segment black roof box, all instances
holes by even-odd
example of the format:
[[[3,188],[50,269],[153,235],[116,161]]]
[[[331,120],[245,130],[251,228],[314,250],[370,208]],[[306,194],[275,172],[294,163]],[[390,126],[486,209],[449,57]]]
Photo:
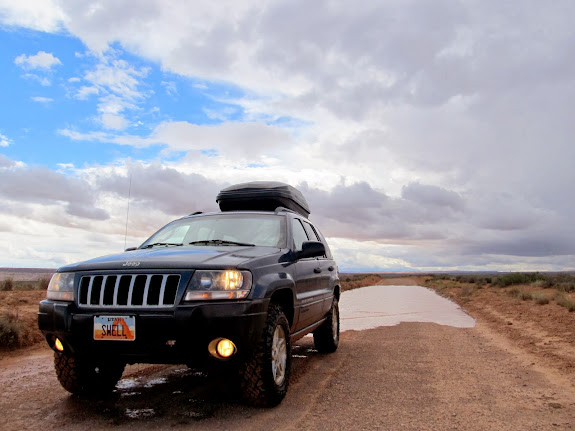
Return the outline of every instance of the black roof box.
[[[309,206],[302,193],[295,188],[287,184],[281,182],[265,181],[257,181],[234,185],[221,190],[216,199],[221,211],[254,210],[269,211],[274,211],[278,207],[284,207],[300,214],[306,217],[310,214]]]

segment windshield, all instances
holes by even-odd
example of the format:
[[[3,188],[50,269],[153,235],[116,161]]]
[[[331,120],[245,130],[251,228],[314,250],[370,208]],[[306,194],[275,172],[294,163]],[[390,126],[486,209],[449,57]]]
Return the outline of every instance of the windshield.
[[[190,217],[174,221],[157,232],[139,247],[142,248],[157,246],[195,246],[216,245],[220,246],[245,245],[264,246],[282,248],[286,246],[285,221],[284,216],[261,214],[236,214],[219,214]]]

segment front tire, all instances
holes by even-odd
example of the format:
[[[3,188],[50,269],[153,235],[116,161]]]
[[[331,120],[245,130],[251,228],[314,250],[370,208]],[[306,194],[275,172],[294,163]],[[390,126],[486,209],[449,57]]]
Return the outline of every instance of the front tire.
[[[270,304],[266,323],[260,340],[253,354],[246,360],[241,379],[241,387],[244,400],[251,405],[262,407],[270,407],[278,405],[283,399],[287,392],[289,381],[291,362],[291,349],[289,323],[281,307],[275,304]]]
[[[55,352],[54,357],[54,364],[57,377],[62,387],[72,394],[87,395],[100,395],[111,392],[115,387],[122,375],[125,367],[125,363],[115,362],[98,362],[64,353]]]
[[[331,309],[326,317],[326,321],[313,333],[314,339],[314,344],[319,353],[331,353],[337,350],[339,343],[339,336],[340,328],[338,299],[334,297]]]

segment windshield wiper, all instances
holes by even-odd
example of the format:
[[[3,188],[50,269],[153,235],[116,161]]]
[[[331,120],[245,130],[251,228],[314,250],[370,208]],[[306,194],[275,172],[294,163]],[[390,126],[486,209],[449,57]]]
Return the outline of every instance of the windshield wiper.
[[[255,244],[246,243],[224,240],[219,239],[216,239],[212,240],[207,240],[195,241],[188,243],[191,245],[221,245],[228,246],[226,245],[247,246],[255,246]]]
[[[159,242],[155,243],[149,244],[143,247],[140,247],[143,249],[152,248],[156,246],[181,246],[184,244],[180,243],[170,243],[162,242]]]

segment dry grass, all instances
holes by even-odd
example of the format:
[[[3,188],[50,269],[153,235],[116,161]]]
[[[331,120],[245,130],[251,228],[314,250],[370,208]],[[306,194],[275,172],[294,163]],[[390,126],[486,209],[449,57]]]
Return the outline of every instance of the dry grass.
[[[3,312],[0,316],[0,348],[7,349],[12,349],[20,346],[23,344],[24,332],[25,332],[24,327],[20,321],[17,313],[11,312]]]
[[[555,302],[559,305],[565,308],[570,312],[571,312],[575,311],[575,299],[572,298],[569,294],[565,293],[558,292],[555,297]]]

